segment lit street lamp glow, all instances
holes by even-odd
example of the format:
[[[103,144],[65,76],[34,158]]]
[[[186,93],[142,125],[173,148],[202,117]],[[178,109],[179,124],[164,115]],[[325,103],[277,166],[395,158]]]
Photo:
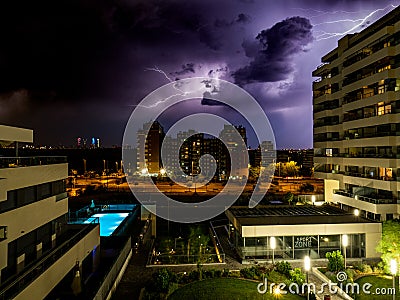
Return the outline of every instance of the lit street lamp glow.
[[[276,239],[275,237],[271,237],[270,240],[270,247],[272,250],[272,264],[274,264],[274,251],[276,248]]]
[[[356,209],[354,210],[354,214],[357,218],[358,217],[360,213],[358,209]]]
[[[344,234],[343,236],[342,234],[342,244],[344,248],[344,267],[346,270],[346,248],[348,245],[348,235]]]
[[[390,264],[390,270],[392,275],[396,275],[397,271],[397,263],[395,259],[391,259]]]

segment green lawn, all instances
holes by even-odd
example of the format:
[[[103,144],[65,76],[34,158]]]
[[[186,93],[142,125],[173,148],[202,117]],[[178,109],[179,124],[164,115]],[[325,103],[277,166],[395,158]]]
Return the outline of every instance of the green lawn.
[[[355,281],[360,285],[360,294],[353,297],[358,300],[393,300],[393,294],[387,295],[381,295],[385,290],[388,294],[388,288],[392,288],[392,278],[389,276],[369,276],[365,276]],[[369,295],[362,292],[362,286],[366,283],[372,284],[368,291],[372,292]],[[398,278],[397,276],[395,285],[396,287],[396,299],[400,299],[400,293],[398,283]]]
[[[186,299],[197,300],[247,300],[281,299],[296,300],[305,299],[299,296],[288,294],[279,296],[278,298],[274,298],[271,294],[267,293],[263,295],[259,294],[257,290],[257,282],[233,278],[216,278],[214,279],[210,279],[199,281],[186,285],[172,293],[168,299],[169,300],[182,300]]]

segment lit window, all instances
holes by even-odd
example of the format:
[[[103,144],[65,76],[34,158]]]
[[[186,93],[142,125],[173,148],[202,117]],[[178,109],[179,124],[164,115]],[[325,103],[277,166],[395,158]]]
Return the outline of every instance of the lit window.
[[[326,156],[331,157],[332,157],[332,149],[330,148],[328,148],[325,150],[326,154],[325,152]]]

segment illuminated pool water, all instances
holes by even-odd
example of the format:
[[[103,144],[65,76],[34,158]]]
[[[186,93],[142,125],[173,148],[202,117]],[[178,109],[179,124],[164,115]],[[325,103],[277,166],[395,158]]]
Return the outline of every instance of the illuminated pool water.
[[[94,218],[99,218],[100,228],[100,236],[110,236],[115,230],[129,214],[128,212],[124,213],[113,213],[109,212],[111,213],[100,213],[92,215],[92,216],[85,221],[83,222],[86,224],[93,223],[91,222],[96,222]]]

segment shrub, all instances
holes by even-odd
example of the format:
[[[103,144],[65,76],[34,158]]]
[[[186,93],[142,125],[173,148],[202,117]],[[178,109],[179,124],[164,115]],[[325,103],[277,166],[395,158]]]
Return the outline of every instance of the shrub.
[[[170,284],[171,275],[169,271],[166,269],[164,268],[153,274],[153,278],[154,286],[155,291],[162,292],[167,292]]]
[[[306,275],[302,272],[300,268],[295,268],[294,270],[290,270],[289,274],[290,276],[290,280],[294,283],[295,283],[300,286],[301,285],[305,282],[306,278]]]
[[[222,273],[222,277],[228,277],[229,275],[229,269],[225,268],[224,268]]]
[[[336,274],[330,271],[326,271],[328,272],[325,272],[325,276],[330,280],[333,282],[337,282],[337,279]]]
[[[328,270],[332,272],[336,272],[343,271],[344,269],[344,260],[343,256],[339,250],[335,251],[329,252],[326,253],[326,257],[328,260]]]
[[[362,267],[362,272],[365,273],[372,273],[373,271],[370,265],[366,264],[363,264]]]
[[[224,273],[220,270],[216,269],[214,272],[214,277],[217,278],[218,278],[222,277],[222,273]]]
[[[345,271],[347,275],[347,280],[348,282],[352,282],[354,281],[355,271],[352,269],[346,269]]]
[[[292,267],[290,263],[286,261],[281,261],[277,263],[276,266],[277,271],[284,275],[289,276],[289,274],[292,269]]]

